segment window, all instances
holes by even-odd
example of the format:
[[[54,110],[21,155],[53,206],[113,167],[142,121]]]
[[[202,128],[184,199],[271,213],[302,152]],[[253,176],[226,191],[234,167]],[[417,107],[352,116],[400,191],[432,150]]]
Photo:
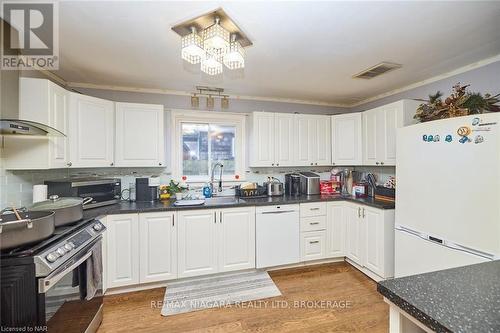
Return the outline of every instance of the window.
[[[174,172],[174,177],[180,177],[185,176],[187,182],[205,182],[209,180],[213,166],[218,162],[223,165],[223,179],[237,181],[242,179],[244,174],[243,131],[244,115],[231,115],[213,112],[206,115],[195,114],[191,112],[185,113],[179,113],[175,112],[173,116],[176,127],[175,141],[180,143],[180,147],[175,149],[174,158],[178,167]],[[215,170],[217,176],[220,170]]]

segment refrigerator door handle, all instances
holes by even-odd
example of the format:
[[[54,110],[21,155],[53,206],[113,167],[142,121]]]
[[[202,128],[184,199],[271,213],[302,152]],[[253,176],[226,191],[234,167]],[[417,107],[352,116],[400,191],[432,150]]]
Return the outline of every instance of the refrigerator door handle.
[[[423,239],[426,240],[428,240],[428,236],[420,232],[404,226],[400,225],[396,225],[395,228],[395,230],[405,232]]]
[[[474,249],[458,244],[453,242],[447,241],[445,245],[447,247],[464,252],[477,256],[479,256],[490,260],[494,260],[498,258],[493,254],[488,253]]]

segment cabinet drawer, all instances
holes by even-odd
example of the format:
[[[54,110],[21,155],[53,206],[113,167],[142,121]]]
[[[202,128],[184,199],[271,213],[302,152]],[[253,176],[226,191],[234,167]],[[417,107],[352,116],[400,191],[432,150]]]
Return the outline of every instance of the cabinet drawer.
[[[300,219],[301,225],[301,232],[316,231],[325,230],[326,228],[326,216],[314,216],[312,217],[304,217]]]
[[[306,261],[322,259],[326,257],[326,231],[313,231],[309,232],[301,233],[301,261]]]
[[[302,217],[306,217],[319,216],[326,215],[326,202],[316,202],[314,203],[308,203],[300,204],[300,216]]]

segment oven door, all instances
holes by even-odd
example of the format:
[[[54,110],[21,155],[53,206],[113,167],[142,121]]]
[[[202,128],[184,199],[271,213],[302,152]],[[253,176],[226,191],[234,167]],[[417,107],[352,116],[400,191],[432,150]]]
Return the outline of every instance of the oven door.
[[[49,332],[62,332],[66,333],[95,332],[102,321],[102,305],[103,301],[102,274],[101,236],[97,240],[88,245],[47,277],[39,279],[39,290],[40,314],[45,317],[40,319],[47,327]]]

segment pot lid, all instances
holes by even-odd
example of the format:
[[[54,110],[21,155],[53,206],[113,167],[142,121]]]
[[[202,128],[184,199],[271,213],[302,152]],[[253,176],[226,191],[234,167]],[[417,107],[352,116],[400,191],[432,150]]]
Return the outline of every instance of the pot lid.
[[[75,197],[60,197],[57,195],[51,195],[48,200],[43,201],[39,202],[33,204],[31,208],[33,210],[47,210],[60,209],[77,206],[83,204],[83,199]]]

